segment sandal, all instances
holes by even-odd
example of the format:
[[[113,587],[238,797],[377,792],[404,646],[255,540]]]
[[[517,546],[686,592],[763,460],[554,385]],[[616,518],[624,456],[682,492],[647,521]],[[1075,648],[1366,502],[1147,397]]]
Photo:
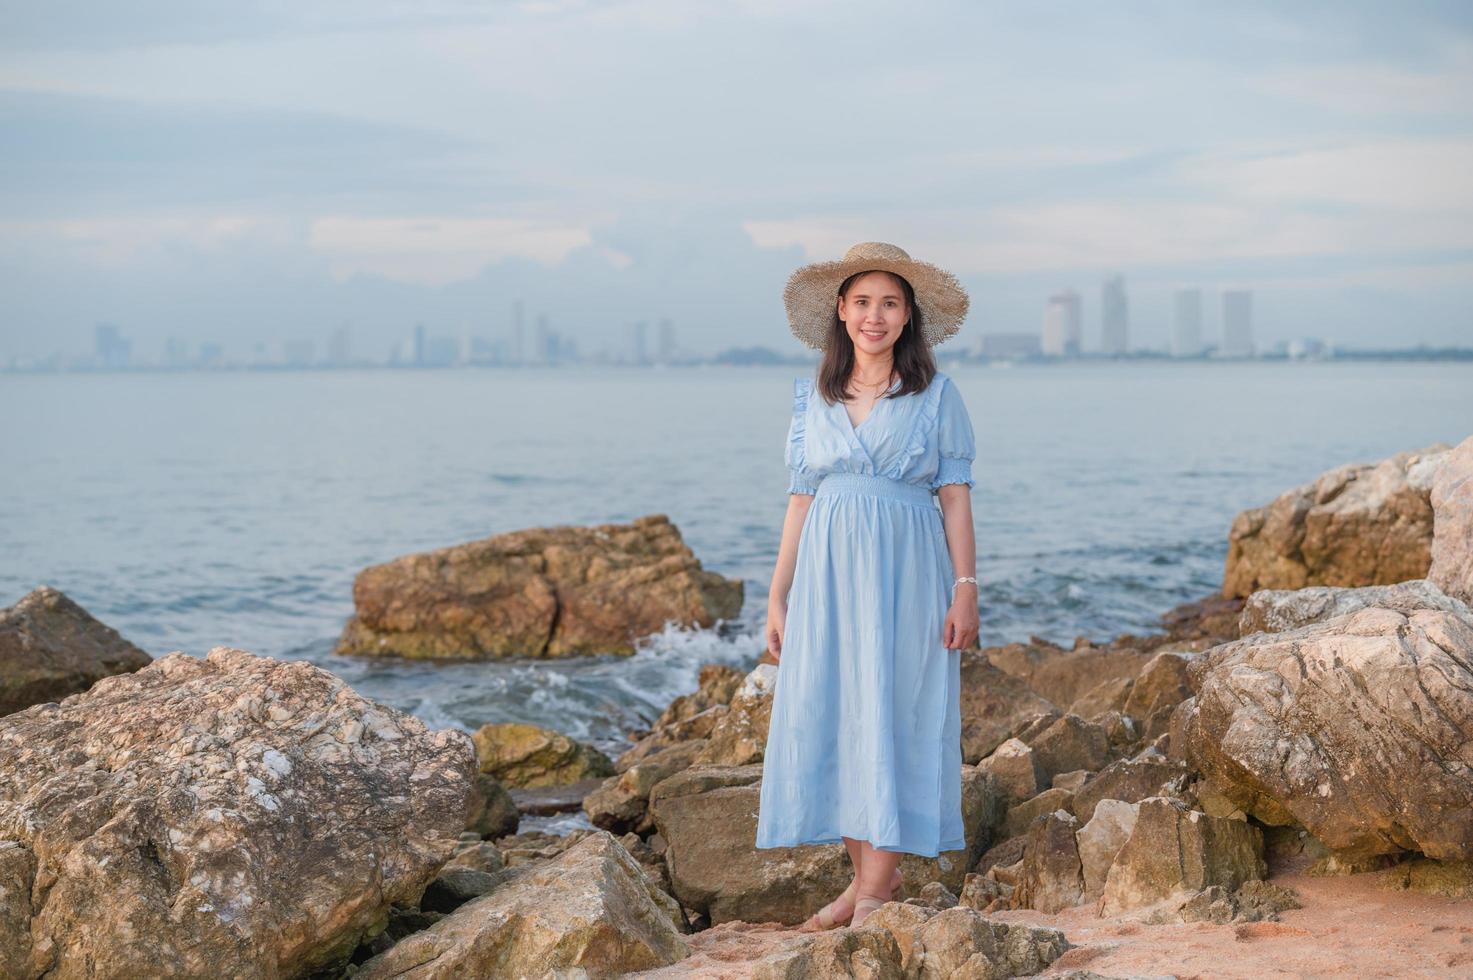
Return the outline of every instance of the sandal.
[[[840,920],[834,914],[833,908],[843,896],[838,898],[824,906],[799,927],[801,931],[828,930],[852,921],[855,909],[851,909],[849,915]],[[898,867],[892,875],[891,894],[903,884],[903,877]]]
[[[859,927],[865,918],[876,909],[886,904],[888,900],[867,896],[862,896],[855,902],[855,910],[851,917],[850,923],[851,927]]]

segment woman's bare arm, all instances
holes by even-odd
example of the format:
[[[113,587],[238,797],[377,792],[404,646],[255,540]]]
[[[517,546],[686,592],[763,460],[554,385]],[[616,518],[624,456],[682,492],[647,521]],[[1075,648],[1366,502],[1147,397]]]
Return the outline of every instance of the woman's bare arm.
[[[944,484],[937,490],[943,516],[943,525],[955,578],[976,576],[975,536],[970,489],[966,484]],[[948,648],[964,649],[976,643],[980,632],[977,585],[969,582],[955,585],[951,607],[946,618],[943,642]]]
[[[780,660],[785,630],[788,595],[794,578],[800,534],[813,499],[813,494],[789,494],[789,502],[784,522],[776,565],[771,582],[768,603],[767,622],[764,630],[768,651],[776,661]]]

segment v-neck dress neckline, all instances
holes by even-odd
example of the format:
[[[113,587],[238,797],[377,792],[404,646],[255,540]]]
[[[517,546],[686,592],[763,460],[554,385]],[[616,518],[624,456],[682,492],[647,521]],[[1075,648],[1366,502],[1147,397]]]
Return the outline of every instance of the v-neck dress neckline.
[[[851,419],[843,401],[835,402],[834,406],[842,416],[843,425],[851,444],[857,447],[873,465],[873,461],[868,450],[859,437],[859,430],[868,424],[880,410],[883,403],[891,400],[891,396],[900,383],[900,379],[896,379],[881,397],[876,398],[870,411],[862,421],[856,425]]]

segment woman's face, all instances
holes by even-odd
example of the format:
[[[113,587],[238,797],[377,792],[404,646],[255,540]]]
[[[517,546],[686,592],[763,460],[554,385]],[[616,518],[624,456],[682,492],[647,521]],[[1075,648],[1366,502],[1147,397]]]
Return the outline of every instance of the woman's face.
[[[909,318],[909,312],[902,289],[897,277],[887,272],[867,272],[852,283],[847,295],[838,297],[837,313],[855,347],[869,354],[883,354],[895,344]]]

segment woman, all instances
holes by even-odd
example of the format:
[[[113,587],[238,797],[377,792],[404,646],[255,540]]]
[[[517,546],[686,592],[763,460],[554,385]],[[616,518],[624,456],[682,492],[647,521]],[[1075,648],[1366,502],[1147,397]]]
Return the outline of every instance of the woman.
[[[898,866],[902,852],[933,856],[965,846],[960,803],[960,649],[976,642],[979,626],[974,534],[970,502],[973,431],[959,392],[936,366],[930,348],[958,332],[969,298],[952,275],[885,243],[862,243],[851,248],[842,261],[808,265],[794,272],[783,295],[794,334],[824,354],[816,378],[797,378],[786,456],[791,475],[790,496],[769,598],[766,640],[779,669],[764,760],[756,848],[843,841],[856,873],[848,888],[803,925],[808,929],[860,923],[901,885]]]

